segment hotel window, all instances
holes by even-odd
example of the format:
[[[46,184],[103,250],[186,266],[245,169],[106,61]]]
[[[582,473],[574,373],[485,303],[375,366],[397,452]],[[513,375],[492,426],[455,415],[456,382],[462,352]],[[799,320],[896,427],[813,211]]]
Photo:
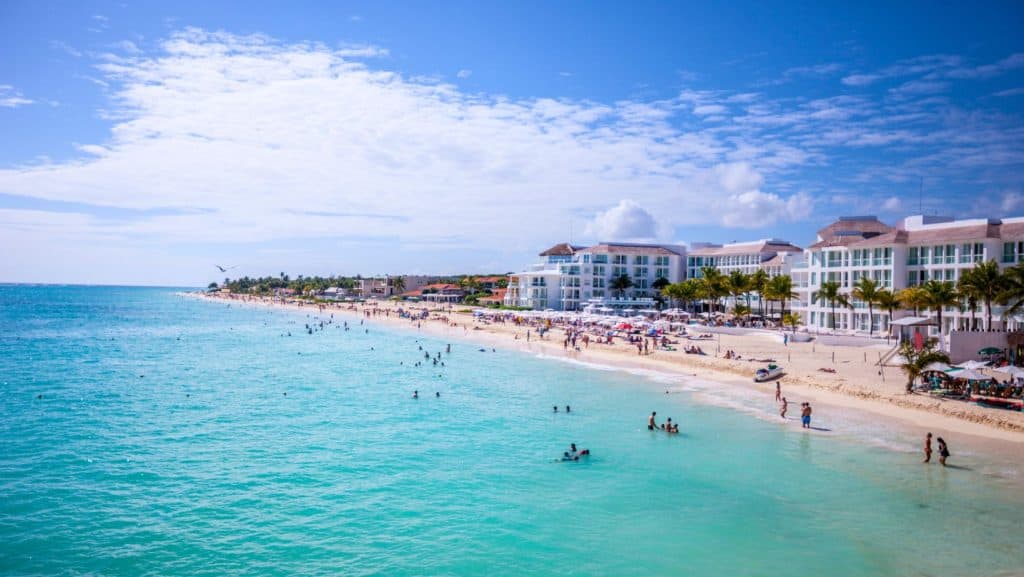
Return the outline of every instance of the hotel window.
[[[907,264],[911,266],[919,264],[919,251],[918,247],[910,247],[908,255],[908,260]]]
[[[634,288],[639,289],[644,289],[648,288],[648,282],[646,278],[641,278],[634,281]]]
[[[648,274],[648,268],[644,267],[634,267],[634,277],[642,277],[646,278]]]
[[[588,254],[584,254],[583,256],[583,260],[584,264],[586,264],[590,262],[590,255]]]
[[[1003,243],[1003,253],[1002,262],[1010,264],[1024,261],[1024,242],[1016,242]]]
[[[612,263],[618,265],[623,265],[628,264],[628,259],[627,255],[613,255]]]
[[[604,290],[594,290],[592,294],[593,294],[593,297],[598,298],[602,298],[606,295]]]
[[[920,264],[925,265],[929,264],[930,260],[930,247],[919,247]]]
[[[656,268],[655,277],[658,278],[669,278],[669,268]]]
[[[908,271],[908,280],[907,285],[910,287],[917,286],[918,282],[918,271]]]
[[[605,274],[605,267],[602,265],[595,265],[593,268],[593,275],[596,277],[603,277]]]
[[[645,255],[638,255],[634,257],[634,264],[639,265],[647,265],[649,261],[649,257]]]
[[[616,266],[612,268],[612,276],[615,277],[628,276],[627,267],[621,266]]]
[[[968,244],[970,243],[961,245],[961,251],[960,262],[963,263],[980,262],[984,260],[984,245],[981,243]]]
[[[598,264],[608,264],[608,254],[594,254],[593,257],[593,263]]]
[[[884,286],[888,288],[892,288],[892,270],[888,269],[883,270],[883,280]]]
[[[658,256],[655,260],[655,266],[665,267],[669,267],[669,256]]]
[[[949,281],[951,282],[955,280],[955,271],[952,269],[945,269],[944,274],[944,279],[945,281]]]
[[[603,278],[594,278],[593,281],[593,286],[596,288],[605,288],[605,279]]]
[[[812,286],[817,285],[817,273],[815,272],[811,272],[810,279],[810,283]]]

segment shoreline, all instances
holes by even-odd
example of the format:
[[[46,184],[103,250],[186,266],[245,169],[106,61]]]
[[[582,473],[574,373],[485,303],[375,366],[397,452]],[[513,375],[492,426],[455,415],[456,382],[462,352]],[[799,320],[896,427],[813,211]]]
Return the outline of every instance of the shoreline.
[[[524,339],[526,331],[536,334],[536,328],[509,324],[478,322],[472,315],[419,304],[369,301],[324,307],[323,314],[336,313],[443,338],[512,349],[557,360],[580,362],[598,368],[629,371],[647,371],[685,380],[698,379],[728,386],[733,389],[753,393],[774,403],[775,381],[755,384],[750,376],[759,364],[713,357],[661,351],[641,356],[630,344],[600,345],[592,343],[579,351],[563,348],[560,334],[552,334],[547,338]],[[788,373],[781,378],[783,394],[790,398],[790,414],[799,414],[799,401],[810,401],[824,409],[859,412],[881,429],[897,428],[908,431],[927,431],[959,439],[957,445],[999,458],[1001,462],[1019,463],[1024,457],[1024,414],[976,406],[964,402],[930,399],[920,395],[895,394],[886,390],[864,390],[844,367],[842,374],[820,373],[832,383],[814,374]],[[282,309],[321,315],[319,305],[195,293],[177,293],[185,296],[219,303]],[[786,355],[786,348],[799,349],[803,343],[783,347],[781,340],[776,343],[762,335],[722,335],[722,345],[743,353],[752,340],[761,341],[759,353],[768,352],[774,358]],[[407,310],[430,310],[429,317],[418,322],[396,315],[399,308]],[[864,355],[863,348],[836,346],[816,354]],[[904,375],[893,368],[888,385],[902,391]],[[556,327],[551,332],[562,333]]]

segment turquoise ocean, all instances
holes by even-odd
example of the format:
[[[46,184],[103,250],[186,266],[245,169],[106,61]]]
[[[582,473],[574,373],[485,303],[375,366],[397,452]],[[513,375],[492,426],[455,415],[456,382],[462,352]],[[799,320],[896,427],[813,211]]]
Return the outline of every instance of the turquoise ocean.
[[[348,316],[233,306],[183,297],[175,289],[6,285],[0,293],[0,575],[405,575],[770,576],[971,576],[1024,574],[1024,499],[1018,485],[988,474],[950,446],[964,468],[925,467],[916,453],[863,436],[811,431],[753,414],[749,405],[718,406],[709,384],[605,370],[457,340],[445,354],[446,341]],[[646,431],[646,416],[653,410],[682,424],[678,436]],[[572,441],[593,453],[579,462],[557,461]],[[441,351],[444,364],[415,364]]]

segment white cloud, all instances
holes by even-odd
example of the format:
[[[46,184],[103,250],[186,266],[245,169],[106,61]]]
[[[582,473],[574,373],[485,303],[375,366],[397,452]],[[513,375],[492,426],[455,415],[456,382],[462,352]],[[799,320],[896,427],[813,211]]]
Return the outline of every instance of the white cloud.
[[[164,245],[217,246],[245,243],[331,242],[372,263],[435,247],[516,253],[515,261],[565,229],[573,214],[596,215],[590,230],[610,236],[672,238],[666,232],[715,221],[731,227],[761,227],[804,219],[815,206],[807,191],[819,191],[822,171],[853,181],[899,181],[906,174],[940,174],[955,166],[1011,166],[1020,162],[1019,125],[976,106],[952,113],[947,103],[912,94],[903,99],[844,95],[814,98],[787,98],[746,91],[686,90],[660,100],[627,99],[609,103],[563,98],[520,98],[465,91],[441,78],[413,78],[387,69],[377,58],[389,56],[383,47],[353,44],[286,43],[264,36],[186,29],[158,43],[146,40],[144,52],[94,57],[96,79],[109,99],[99,113],[112,124],[109,137],[76,145],[80,157],[56,163],[45,159],[0,170],[0,192],[90,206],[113,207],[133,216],[113,226],[93,218],[77,222],[75,243],[140,242],[155,238]],[[36,213],[19,213],[24,237],[43,249],[70,241],[40,219],[33,235]],[[928,58],[900,63],[901,71],[963,67],[953,59]],[[873,145],[885,153],[845,155],[847,149]],[[0,92],[2,98],[27,99],[6,86]]]
[[[0,107],[9,108],[15,108],[26,105],[32,104],[34,101],[30,99],[24,98],[22,94],[9,85],[0,85]]]
[[[472,71],[467,69],[461,69],[456,73],[456,77],[462,79],[468,78],[472,75]]]
[[[893,196],[888,198],[882,203],[881,207],[883,211],[890,212],[896,212],[902,210],[902,203],[899,197]]]
[[[694,115],[703,116],[716,115],[724,113],[729,110],[723,105],[711,104],[700,105],[694,106],[693,111]]]
[[[919,80],[905,82],[896,88],[890,89],[890,93],[901,96],[924,94],[932,94],[944,92],[948,90],[950,86],[949,82]]]
[[[1017,191],[1006,191],[1003,195],[1000,207],[1004,213],[1012,213],[1024,208],[1024,195]]]
[[[608,104],[562,99],[519,99],[464,92],[446,82],[410,79],[359,60],[386,53],[377,47],[285,44],[261,35],[242,36],[191,29],[172,34],[154,54],[107,56],[96,65],[113,101],[106,114],[114,122],[109,140],[80,144],[81,159],[0,170],[0,189],[7,193],[100,206],[180,211],[172,216],[158,214],[133,222],[119,233],[160,238],[168,242],[236,242],[240,239],[266,241],[305,238],[390,238],[395,248],[442,242],[473,248],[482,238],[496,246],[521,242],[524,222],[538,232],[562,230],[570,215],[587,207],[615,205],[627,190],[643,190],[645,209],[665,217],[664,227],[701,222],[714,203],[697,183],[731,151],[741,148],[711,133],[689,132],[673,126],[672,117],[683,109],[678,101],[624,101]],[[778,169],[805,161],[800,155],[780,155],[778,146],[741,143],[747,163]],[[458,208],[458,225],[452,226],[453,206]],[[383,219],[378,215],[397,215],[403,220]]]
[[[857,87],[870,85],[880,79],[881,76],[873,74],[853,74],[842,78],[841,82],[846,85]]]
[[[714,179],[707,183],[709,196],[722,200],[716,204],[715,212],[720,215],[720,221],[724,226],[742,228],[760,228],[774,224],[779,221],[790,221],[802,219],[810,215],[813,209],[813,199],[805,193],[796,193],[786,199],[775,193],[761,191],[764,181],[763,176],[746,163],[732,163],[717,165],[713,172]]]
[[[1024,67],[1024,53],[1015,53],[993,64],[983,65],[975,67],[963,67],[954,69],[948,72],[947,76],[954,78],[974,79],[977,78],[991,78],[1019,68]]]
[[[599,241],[631,241],[635,242],[652,241],[663,236],[665,232],[651,213],[632,200],[621,200],[617,205],[604,212],[598,214],[586,225],[585,234],[592,237]]]

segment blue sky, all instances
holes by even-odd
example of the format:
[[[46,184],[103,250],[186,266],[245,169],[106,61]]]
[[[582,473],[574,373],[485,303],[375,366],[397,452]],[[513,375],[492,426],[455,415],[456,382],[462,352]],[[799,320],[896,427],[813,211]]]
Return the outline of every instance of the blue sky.
[[[0,281],[199,285],[220,278],[213,264],[239,265],[240,274],[351,274],[509,271],[524,266],[540,250],[573,234],[573,240],[731,241],[776,236],[807,245],[816,230],[842,214],[876,214],[891,222],[920,210],[962,217],[1024,215],[1024,44],[1018,32],[1022,9],[1016,3],[937,7],[932,3],[665,3],[262,3],[6,2],[0,5],[0,166],[0,242],[19,249],[0,257]]]

